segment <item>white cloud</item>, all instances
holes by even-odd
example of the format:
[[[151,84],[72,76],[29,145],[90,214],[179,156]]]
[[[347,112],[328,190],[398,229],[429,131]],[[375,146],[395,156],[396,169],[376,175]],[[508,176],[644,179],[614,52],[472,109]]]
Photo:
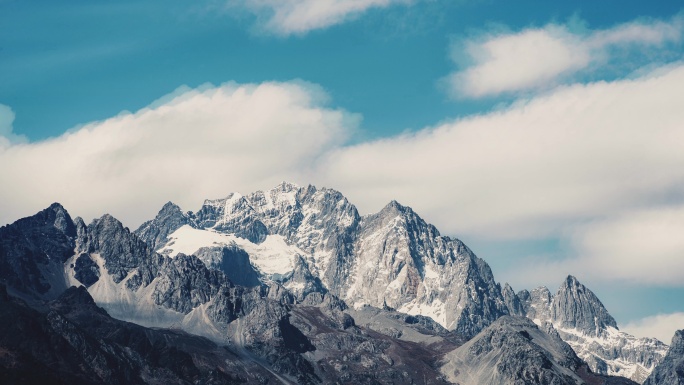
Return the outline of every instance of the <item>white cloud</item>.
[[[228,6],[242,8],[255,14],[263,23],[262,27],[271,32],[281,35],[304,34],[312,30],[321,29],[336,25],[355,17],[372,8],[384,8],[397,3],[407,3],[411,0],[228,0]]]
[[[682,193],[684,178],[684,131],[681,126],[684,116],[680,101],[684,99],[684,66],[678,66],[658,75],[629,80],[565,87],[503,110],[442,125],[415,133],[334,150],[318,172],[328,185],[338,186],[366,211],[375,210],[392,198],[413,206],[447,233],[499,239],[527,237],[537,238],[560,233],[573,223],[613,214],[627,208],[661,201],[663,191]]]
[[[562,75],[586,67],[591,61],[590,53],[582,41],[560,26],[550,26],[545,29],[527,30],[517,34],[496,36],[480,43],[471,43],[467,45],[467,53],[476,64],[469,69],[450,75],[449,81],[454,89],[469,97],[482,97],[506,92],[539,87],[547,84]]]
[[[622,24],[607,30],[598,31],[589,36],[587,40],[588,44],[596,48],[602,48],[611,45],[638,44],[659,46],[669,41],[679,41],[682,36],[682,30],[684,26],[684,20],[680,17],[675,17],[670,22],[654,21],[649,23],[641,22],[633,22]]]
[[[550,87],[578,71],[596,67],[610,59],[610,49],[630,47],[640,50],[647,46],[659,47],[668,42],[675,42],[681,39],[684,25],[681,18],[677,17],[668,22],[633,22],[619,25],[607,30],[601,30],[586,34],[572,32],[567,26],[551,24],[539,29],[527,29],[520,32],[488,35],[467,41],[454,47],[452,54],[455,58],[462,54],[463,46],[472,65],[445,78],[450,91],[454,96],[478,98],[506,93]]]
[[[345,138],[358,122],[358,116],[325,107],[325,94],[315,86],[298,83],[266,83],[258,85],[228,85],[181,91],[153,103],[153,107],[87,125],[55,139],[0,149],[0,179],[7,188],[0,189],[0,224],[34,213],[57,200],[75,214],[89,218],[110,212],[132,227],[151,217],[167,199],[194,211],[203,199],[225,196],[232,191],[248,192],[270,187],[283,180],[338,188],[365,213],[377,211],[393,198],[411,207],[446,234],[484,239],[539,239],[549,235],[573,240],[577,252],[567,262],[550,264],[544,274],[559,271],[559,280],[568,273],[589,277],[592,270],[606,278],[681,286],[684,272],[678,254],[684,247],[679,240],[684,221],[684,167],[684,109],[684,64],[677,64],[634,79],[563,87],[501,110],[386,139],[345,146]]]
[[[582,227],[575,235],[575,242],[579,259],[575,264],[587,273],[598,277],[608,275],[615,279],[621,279],[653,284],[681,285],[684,280],[684,238],[684,206],[669,206],[661,208],[644,209],[614,216],[609,219],[598,221]]]
[[[655,337],[667,344],[671,343],[672,338],[677,330],[684,329],[684,313],[678,312],[679,313],[663,314],[652,316],[627,324],[620,329],[639,337]]]
[[[16,143],[25,142],[26,138],[24,136],[13,134],[13,123],[15,118],[15,114],[10,107],[2,104],[0,104],[0,150],[9,147],[12,143]]]
[[[538,280],[543,276],[546,283],[558,281],[569,273],[577,274],[593,282],[617,281],[640,285],[680,287],[684,284],[684,241],[681,236],[684,232],[684,205],[671,204],[666,206],[638,209],[631,209],[607,215],[601,219],[595,219],[583,224],[567,224],[565,233],[568,243],[567,257],[560,260],[551,256],[532,257],[506,273],[507,277],[517,284]]]
[[[188,209],[198,209],[204,198],[224,196],[235,188],[245,192],[274,185],[284,179],[305,182],[308,167],[329,148],[343,142],[345,137],[357,125],[358,117],[343,111],[324,108],[324,95],[319,88],[301,83],[266,83],[258,85],[226,85],[181,93],[171,100],[156,102],[154,108],[146,108],[134,114],[125,114],[100,122],[95,122],[55,139],[29,144],[19,144],[0,150],[0,178],[4,187],[0,190],[0,222],[6,223],[38,211],[55,201],[62,203],[73,214],[91,218],[110,212],[130,225],[136,225],[153,216],[163,202],[172,200]]]

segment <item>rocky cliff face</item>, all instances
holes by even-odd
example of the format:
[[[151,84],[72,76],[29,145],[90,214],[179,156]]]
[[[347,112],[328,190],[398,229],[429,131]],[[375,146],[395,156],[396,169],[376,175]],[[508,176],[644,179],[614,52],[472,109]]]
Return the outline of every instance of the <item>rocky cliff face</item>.
[[[441,236],[435,227],[426,223],[412,210],[394,201],[378,213],[363,217],[354,250],[354,256],[348,288],[342,297],[352,304],[367,304],[378,307],[385,305],[406,313],[429,316],[447,328],[471,336],[480,331],[494,320],[508,312],[500,291],[487,264],[476,256],[460,241]]]
[[[310,186],[303,188],[284,183],[268,191],[260,191],[244,196],[233,192],[226,199],[207,200],[195,216],[180,216],[180,209],[173,209],[174,215],[170,215],[168,203],[154,220],[143,225],[136,233],[160,251],[172,255],[188,244],[181,252],[198,254],[198,246],[211,246],[217,243],[232,244],[245,250],[261,274],[263,282],[273,279],[281,282],[300,297],[312,291],[329,292],[343,299],[353,306],[388,306],[410,314],[430,316],[447,328],[472,336],[502,315],[508,314],[508,308],[488,265],[475,256],[461,241],[442,236],[408,207],[392,202],[378,213],[361,217],[354,206],[337,191]],[[209,233],[191,232],[183,229],[186,220],[192,220],[189,226]],[[159,247],[159,234],[167,234],[167,243]],[[190,238],[206,240],[194,242]],[[280,263],[268,256],[276,256]]]
[[[196,226],[193,213],[183,213],[179,207],[171,202],[169,202],[164,205],[155,218],[142,224],[135,232],[138,237],[147,241],[151,248],[155,250],[166,242],[170,233],[185,225]]]
[[[523,303],[520,297],[515,293],[510,285],[507,282],[502,290],[503,297],[507,308],[510,315],[519,316],[526,316],[526,312],[523,307]]]
[[[234,244],[228,246],[214,247],[201,247],[195,254],[209,269],[222,271],[234,284],[248,287],[252,287],[260,285],[259,275],[254,269],[247,253],[236,245]]]
[[[642,384],[648,375],[663,359],[667,346],[654,338],[637,338],[626,333],[619,331],[616,322],[593,292],[583,285],[574,276],[568,276],[553,296],[545,286],[535,289],[530,292],[522,291],[517,294],[527,317],[540,325],[545,322],[551,323],[564,341],[571,345],[577,354],[588,363],[593,371],[597,373],[624,376]]]
[[[673,338],[667,354],[660,364],[653,371],[644,383],[644,385],[658,385],[662,384],[675,385],[684,385],[684,330],[677,330]]]
[[[33,216],[21,219],[12,224],[0,228],[0,280],[6,282],[11,289],[18,290],[26,295],[38,298],[54,298],[66,289],[61,274],[64,262],[74,254],[75,241],[77,236],[77,228],[68,213],[60,204],[54,203],[49,207]]]
[[[573,276],[568,276],[558,290],[553,298],[551,306],[550,318],[563,329],[574,329],[579,331],[588,336],[600,336],[606,333],[609,327],[617,329],[617,324],[613,317],[607,311],[599,299]]]

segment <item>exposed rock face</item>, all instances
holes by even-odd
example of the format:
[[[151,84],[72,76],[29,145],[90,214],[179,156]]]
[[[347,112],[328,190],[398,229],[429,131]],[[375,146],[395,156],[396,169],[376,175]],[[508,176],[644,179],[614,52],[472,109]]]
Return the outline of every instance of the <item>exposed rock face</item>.
[[[545,287],[534,288],[530,293],[523,289],[519,295],[524,310],[529,319],[543,321],[551,319],[551,313],[550,309],[552,301],[552,296],[549,290]]]
[[[388,306],[403,312],[430,316],[448,329],[472,336],[487,326],[490,322],[507,313],[506,306],[488,265],[476,256],[460,241],[441,236],[435,227],[427,224],[409,208],[392,201],[379,213],[367,216],[362,219],[356,244],[351,278],[343,298],[353,304],[367,304],[377,307]]]
[[[62,264],[74,254],[75,240],[77,234],[75,225],[68,213],[60,204],[54,203],[48,208],[31,217],[21,219],[12,224],[0,228],[0,280],[6,282],[7,285],[28,295],[53,298],[60,294],[66,288],[61,278]]]
[[[88,287],[96,283],[100,276],[99,268],[89,255],[83,252],[76,260],[73,268],[75,273],[74,277],[86,287]]]
[[[450,381],[463,385],[477,385],[481,384],[496,385],[522,384],[529,385],[574,385],[582,383],[605,383],[612,380],[591,374],[587,371],[584,363],[565,342],[556,335],[543,332],[529,319],[522,317],[503,316],[482,332],[459,348],[446,355],[442,371]]]
[[[211,269],[222,271],[232,282],[238,285],[249,287],[257,286],[261,284],[258,273],[254,269],[250,262],[249,255],[237,245],[233,244],[228,246],[214,247],[202,247],[194,254]]]
[[[207,229],[244,238],[256,244],[262,243],[268,235],[279,235],[285,238],[287,242],[301,250],[302,256],[306,256],[313,272],[331,291],[340,294],[349,273],[349,259],[352,252],[355,233],[360,217],[355,207],[346,200],[339,192],[329,189],[317,189],[312,186],[302,188],[286,182],[270,190],[253,192],[245,197],[235,192],[223,199],[207,200],[197,213],[196,224],[198,228]]]
[[[516,295],[511,286],[507,282],[502,290],[503,297],[507,308],[510,315],[521,316],[525,316],[526,314],[525,310],[523,307],[521,300],[518,295]]]
[[[142,263],[160,266],[161,260],[158,255],[143,241],[133,234],[111,215],[106,214],[99,219],[93,221],[87,228],[87,243],[81,246],[80,252],[99,254],[105,261],[104,267],[115,283],[119,283]]]
[[[663,384],[672,385],[684,385],[684,329],[676,331],[667,354],[660,364],[653,371],[644,383],[644,385],[659,385]]]
[[[369,384],[449,384],[438,370],[438,361],[444,353],[459,345],[438,335],[418,332],[416,326],[398,319],[393,324],[399,332],[391,335],[364,325],[354,325],[352,318],[345,313],[337,313],[347,317],[332,318],[327,314],[340,311],[325,302],[318,306],[298,306],[293,310],[290,322],[300,330],[307,337],[314,349],[304,354],[315,364],[317,376],[322,384],[348,383]]]
[[[250,204],[246,198],[237,193],[233,193],[224,199],[214,200],[207,200],[197,214],[197,222],[200,228],[211,228],[217,231],[233,234],[239,237],[244,238],[254,243],[259,243],[263,242],[268,234],[268,229],[260,219],[259,215]]]
[[[617,324],[613,317],[607,311],[599,299],[573,276],[568,276],[558,290],[553,299],[551,310],[551,319],[562,328],[569,328],[579,330],[584,334],[590,336],[599,336],[606,331],[608,327],[617,328]]]
[[[553,325],[562,339],[571,345],[580,357],[586,361],[594,372],[602,374],[617,375],[629,378],[641,384],[648,375],[663,359],[668,346],[653,338],[637,338],[626,333],[619,331],[616,322],[593,292],[580,283],[574,276],[568,276],[553,296],[545,286],[532,290],[532,292],[522,291],[517,295],[528,318],[540,325],[547,322]]]
[[[221,285],[227,281],[219,271],[207,269],[201,261],[194,256],[187,256],[180,254],[176,259],[164,259],[157,276],[152,296],[155,304],[186,314],[202,304],[209,302],[211,298],[215,297]]]
[[[325,293],[328,291],[324,286],[319,278],[311,273],[311,270],[308,263],[300,256],[295,256],[294,261],[294,267],[291,275],[287,279],[284,285],[300,302],[311,293]]]
[[[177,229],[184,225],[188,225],[195,226],[195,222],[190,213],[186,214],[182,212],[180,208],[172,202],[169,202],[164,205],[155,218],[142,224],[135,232],[138,237],[148,242],[153,250],[155,250],[166,242],[168,235]]]
[[[303,188],[284,183],[268,191],[260,191],[244,196],[233,192],[226,199],[207,200],[194,218],[182,217],[193,221],[192,226],[212,232],[208,246],[215,246],[217,232],[251,241],[240,246],[249,254],[253,264],[261,264],[260,258],[269,253],[266,246],[270,237],[282,237],[290,249],[283,258],[290,258],[288,270],[261,276],[263,282],[273,279],[279,280],[300,299],[312,292],[330,292],[354,306],[370,305],[377,307],[388,306],[410,314],[431,316],[446,328],[472,336],[501,316],[510,312],[488,265],[476,256],[460,241],[443,236],[408,207],[393,201],[377,214],[360,217],[355,207],[337,191],[310,186]],[[183,221],[161,221],[163,212],[170,210],[165,206],[155,220],[135,232],[170,255],[181,240],[174,231]],[[159,247],[156,234],[174,235],[174,239]],[[152,232],[147,228],[164,228],[164,231]],[[198,247],[184,252],[198,254]],[[270,269],[272,265],[260,265],[262,270]],[[230,246],[227,238],[223,245]]]

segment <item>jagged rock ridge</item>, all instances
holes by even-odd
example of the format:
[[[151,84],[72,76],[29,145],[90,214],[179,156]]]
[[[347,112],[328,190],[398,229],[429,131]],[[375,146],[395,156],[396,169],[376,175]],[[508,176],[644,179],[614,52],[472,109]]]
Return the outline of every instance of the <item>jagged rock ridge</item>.
[[[644,383],[644,385],[659,385],[663,384],[672,385],[684,385],[684,329],[676,331],[668,351],[661,364],[656,367]]]
[[[552,294],[546,287],[539,287],[530,292],[523,290],[516,295],[521,304],[525,315],[539,325],[547,321],[552,324],[564,341],[568,342],[579,356],[586,361],[594,372],[602,374],[617,375],[629,378],[639,383],[643,382],[649,374],[663,359],[668,346],[653,338],[637,338],[619,330],[616,322],[593,292],[572,276],[568,276],[560,286],[556,293]]]
[[[260,209],[244,207],[269,230],[265,236],[248,239],[249,231],[239,236],[201,227],[199,217],[211,218],[210,209],[201,215],[183,212],[174,204],[166,204],[159,216],[135,232],[146,236],[144,240],[132,233],[113,217],[106,215],[87,225],[79,218],[72,220],[61,206],[55,205],[37,215],[0,229],[0,254],[4,275],[12,290],[28,297],[48,299],[62,292],[70,285],[86,285],[96,302],[116,317],[149,326],[179,328],[224,343],[234,343],[242,357],[251,357],[300,383],[314,383],[326,377],[311,360],[316,343],[312,342],[319,334],[306,334],[320,310],[303,313],[297,309],[306,303],[318,306],[341,296],[349,303],[362,309],[367,304],[418,314],[426,314],[452,329],[470,337],[502,315],[519,313],[526,305],[523,293],[516,297],[509,285],[501,291],[488,266],[459,241],[442,236],[407,207],[393,201],[377,214],[360,217],[342,195],[332,190],[282,185],[267,193],[255,193],[253,200]],[[188,255],[178,252],[161,255],[155,251],[178,246],[183,239],[173,236],[184,229],[191,233],[220,237],[220,242],[196,247]],[[344,331],[355,323],[343,310],[343,303],[324,315]],[[289,257],[284,274],[264,274],[264,267],[284,255]],[[353,357],[371,365],[385,365],[373,360],[374,353],[388,345],[382,343],[366,356],[354,353]],[[252,228],[250,224],[215,215],[215,222],[225,226],[239,224]],[[345,368],[346,364],[338,362],[333,365],[336,373],[352,374],[361,367]],[[345,332],[320,347],[338,346],[338,340],[351,338]],[[415,347],[421,355],[429,356],[434,348]],[[236,286],[227,273],[246,280]],[[222,207],[234,207],[235,196]],[[551,306],[538,309],[551,315]],[[393,339],[401,335],[393,331],[388,336]],[[32,274],[20,275],[26,266]],[[405,376],[409,384],[415,375]],[[255,282],[255,277],[266,283]]]
[[[300,298],[314,290],[326,290],[343,299],[353,306],[369,305],[378,307],[387,306],[407,313],[431,316],[445,327],[472,336],[508,311],[499,286],[495,281],[488,265],[476,256],[459,240],[440,235],[436,228],[426,223],[411,209],[393,201],[376,214],[361,217],[354,206],[337,191],[284,183],[268,191],[260,191],[244,196],[235,192],[223,199],[207,200],[197,214],[183,214],[177,206],[167,204],[153,221],[146,223],[135,232],[159,251],[171,255],[181,249],[183,244],[193,244],[182,251],[186,253],[197,253],[195,245],[187,239],[201,237],[200,231],[211,232],[210,243],[222,242],[245,249],[255,265],[265,279],[277,278]],[[281,240],[292,249],[280,258],[290,258],[289,263],[276,266],[261,255],[267,254],[265,245]],[[166,243],[160,242],[160,234],[167,234]],[[311,286],[311,279],[321,283]]]

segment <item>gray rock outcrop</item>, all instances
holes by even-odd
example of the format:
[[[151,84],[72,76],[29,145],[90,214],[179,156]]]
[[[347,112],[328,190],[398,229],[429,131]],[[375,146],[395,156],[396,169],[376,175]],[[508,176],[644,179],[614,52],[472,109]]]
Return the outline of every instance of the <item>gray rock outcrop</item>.
[[[608,327],[618,328],[616,321],[608,312],[604,306],[594,293],[581,284],[576,278],[570,275],[566,279],[560,287],[553,298],[550,317],[556,323],[562,327],[576,329],[589,336],[598,336],[605,332]]]
[[[569,344],[581,358],[585,360],[593,371],[600,374],[617,375],[632,379],[638,383],[642,383],[653,369],[660,363],[665,354],[667,346],[655,338],[637,338],[619,330],[616,322],[595,294],[570,274],[563,282],[554,295],[545,287],[540,287],[528,292],[524,290],[516,295],[521,301],[526,316],[540,325],[547,323],[552,324],[561,338]]]
[[[183,213],[178,205],[169,202],[164,205],[155,218],[142,224],[135,232],[138,237],[148,242],[152,249],[155,250],[166,242],[168,235],[182,226],[187,225],[196,226],[192,213]]]
[[[668,351],[665,357],[662,361],[653,371],[643,384],[646,385],[684,385],[684,330],[678,330],[673,337]]]
[[[477,385],[481,384],[496,385],[573,385],[585,383],[595,383],[600,384],[613,383],[614,379],[601,377],[588,371],[584,362],[574,353],[573,349],[556,334],[544,332],[528,318],[523,317],[503,316],[479,334],[463,345],[445,356],[444,363],[441,370],[450,381],[462,385]],[[618,379],[619,383],[634,383],[624,379]]]

